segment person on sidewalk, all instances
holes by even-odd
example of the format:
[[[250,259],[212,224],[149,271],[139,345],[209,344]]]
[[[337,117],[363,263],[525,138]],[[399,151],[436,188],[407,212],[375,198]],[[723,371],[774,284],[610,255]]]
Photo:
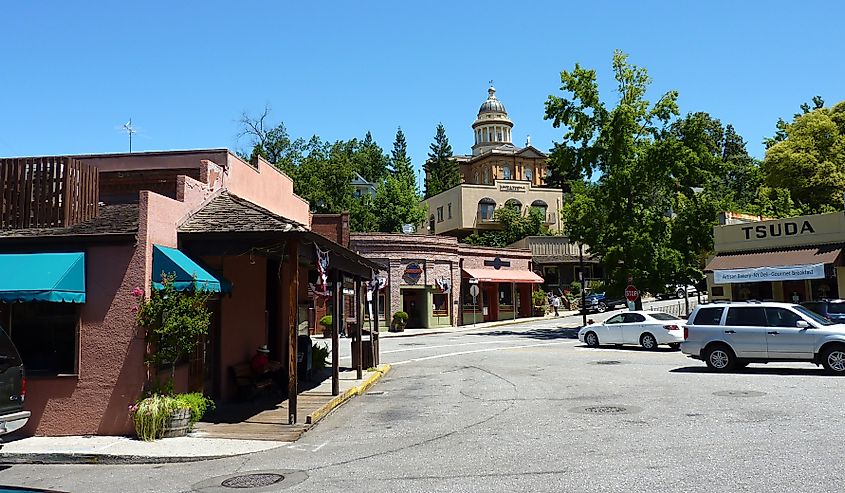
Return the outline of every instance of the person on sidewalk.
[[[561,300],[559,296],[553,294],[552,305],[554,311],[555,317],[559,317],[559,309],[561,305]]]
[[[255,375],[261,375],[267,372],[269,361],[269,350],[266,344],[258,347],[255,354],[252,358],[250,364],[252,370]]]

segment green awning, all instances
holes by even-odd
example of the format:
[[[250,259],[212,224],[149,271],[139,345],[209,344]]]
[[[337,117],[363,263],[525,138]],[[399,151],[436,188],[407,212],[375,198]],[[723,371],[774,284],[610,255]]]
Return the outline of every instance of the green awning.
[[[74,253],[40,253],[18,254],[0,254],[0,301],[11,302],[22,302],[37,301],[82,303],[86,302],[84,252]]]
[[[183,253],[177,249],[157,245],[153,245],[153,288],[158,289],[164,289],[161,281],[162,273],[175,274],[174,286],[176,290],[192,290],[196,284],[197,289],[217,293],[230,291],[230,284],[226,281],[213,275]]]

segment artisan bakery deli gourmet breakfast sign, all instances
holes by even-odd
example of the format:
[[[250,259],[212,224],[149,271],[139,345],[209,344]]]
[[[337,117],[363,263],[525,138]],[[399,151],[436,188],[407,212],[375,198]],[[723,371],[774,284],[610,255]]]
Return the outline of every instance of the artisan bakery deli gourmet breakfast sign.
[[[824,268],[824,264],[812,264],[777,267],[767,267],[736,269],[717,270],[713,271],[715,284],[724,284],[754,282],[785,281],[793,280],[820,279],[825,277]]]

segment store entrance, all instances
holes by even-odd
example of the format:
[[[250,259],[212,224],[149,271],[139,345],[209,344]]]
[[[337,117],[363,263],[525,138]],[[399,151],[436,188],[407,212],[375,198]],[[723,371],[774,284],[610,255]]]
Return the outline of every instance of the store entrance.
[[[426,309],[425,296],[426,292],[422,289],[402,289],[402,310],[408,314],[407,328],[425,328],[426,319],[424,310]]]

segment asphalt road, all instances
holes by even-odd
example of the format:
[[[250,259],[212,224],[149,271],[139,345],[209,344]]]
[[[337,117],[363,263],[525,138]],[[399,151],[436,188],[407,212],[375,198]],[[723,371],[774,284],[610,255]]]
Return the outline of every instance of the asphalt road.
[[[197,463],[144,466],[16,466],[0,471],[0,484],[14,484],[76,492],[185,492],[221,482],[224,475],[285,470],[304,471],[303,481],[257,489],[221,489],[217,491],[423,492],[576,491],[834,491],[845,478],[840,435],[844,379],[825,376],[811,364],[752,365],[742,373],[710,374],[703,365],[667,348],[653,353],[636,348],[588,349],[576,341],[568,319],[548,319],[536,323],[452,334],[382,339],[382,361],[394,364],[392,372],[366,394],[338,409],[292,446],[243,457]]]

